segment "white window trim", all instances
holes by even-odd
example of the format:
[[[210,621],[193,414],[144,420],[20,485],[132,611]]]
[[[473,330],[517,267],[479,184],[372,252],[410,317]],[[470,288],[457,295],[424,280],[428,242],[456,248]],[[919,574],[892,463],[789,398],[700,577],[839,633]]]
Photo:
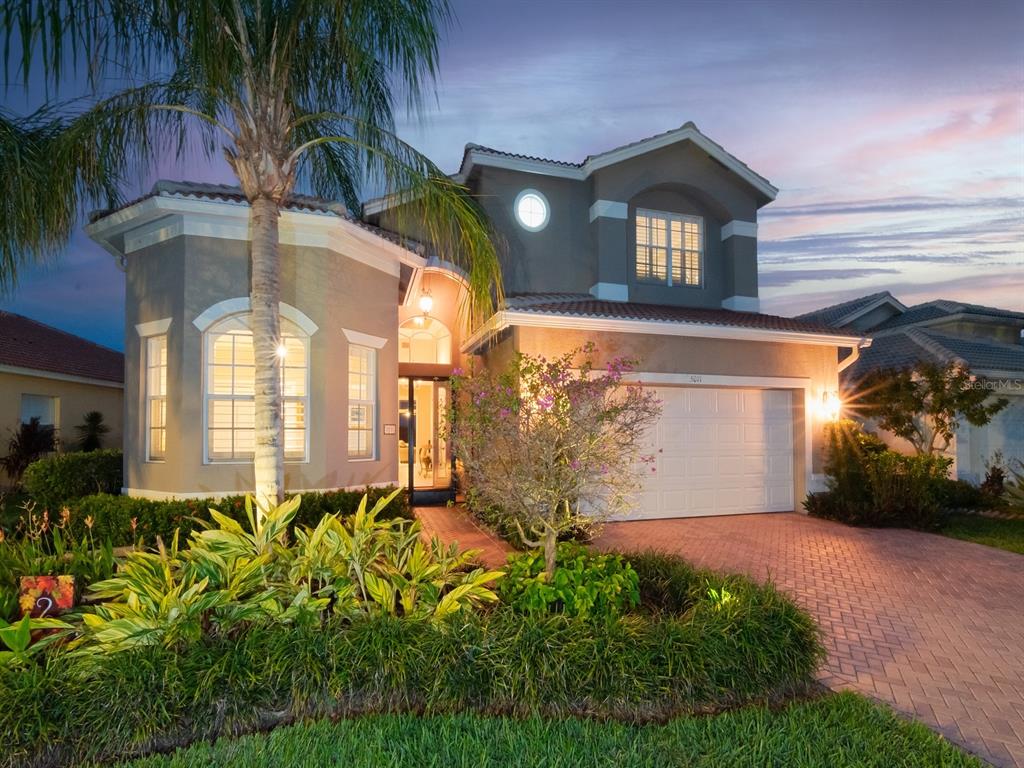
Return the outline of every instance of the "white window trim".
[[[513,205],[513,215],[515,220],[519,225],[523,229],[530,232],[538,232],[546,228],[551,219],[551,209],[549,201],[543,193],[536,189],[531,188],[527,188],[520,191],[515,198]],[[545,214],[542,222],[537,225],[529,225],[519,216],[519,205],[522,199],[530,194],[540,199],[544,207]]]
[[[205,333],[211,326],[229,316],[251,312],[250,297],[238,297],[224,300],[213,305],[201,313],[193,320],[193,324],[201,333]],[[280,316],[292,322],[305,332],[307,336],[312,337],[318,330],[318,325],[300,310],[284,302],[279,302],[279,310]]]
[[[637,283],[696,289],[704,289],[705,279],[706,234],[703,217],[690,214],[682,214],[643,208],[637,208],[634,214],[633,241],[633,278]],[[700,246],[698,262],[698,275],[699,279],[697,283],[687,283],[685,276],[686,270],[685,257],[681,266],[681,282],[675,284],[672,277],[673,251],[671,226],[666,226],[666,274],[666,281],[648,277],[640,277],[637,272],[637,250],[640,246],[636,241],[636,218],[640,216],[664,219],[668,222],[677,221],[684,223],[696,223],[700,231]],[[681,255],[685,254],[686,248],[679,249]]]
[[[350,344],[368,347],[375,349],[380,349],[384,347],[389,339],[380,337],[354,330],[343,328],[341,330]]]
[[[168,430],[167,407],[169,382],[162,397],[164,401],[164,456],[160,458],[153,458],[151,450],[151,396],[149,392],[149,344],[152,339],[159,337],[164,338],[166,360],[164,365],[165,375],[169,378],[169,342],[166,331],[170,324],[169,320],[163,331],[147,335],[142,338],[143,351],[142,380],[143,385],[142,398],[144,412],[143,416],[144,432],[144,462],[154,464],[165,463],[167,451],[166,441]]]
[[[370,462],[378,460],[379,399],[379,357],[378,348],[370,347],[359,344],[349,344],[347,358],[350,362],[352,347],[359,347],[366,349],[371,353],[370,388],[369,389],[372,396],[371,400],[351,399],[351,370],[346,370],[346,385],[348,393],[348,405],[350,409],[353,404],[369,404],[372,417],[371,427],[369,431],[371,443],[368,455],[352,455],[348,447],[347,434],[350,429],[348,415],[346,413],[346,453],[348,462]]]
[[[229,312],[206,324],[201,336],[201,362],[202,372],[201,379],[202,419],[202,465],[207,466],[253,466],[253,459],[211,459],[209,453],[209,413],[208,370],[209,338],[206,330],[221,320],[236,314],[247,314],[247,309],[236,312]],[[293,465],[309,464],[310,460],[310,437],[312,421],[310,417],[312,353],[311,333],[307,333],[303,340],[306,346],[305,419],[306,417],[304,456],[302,460],[285,458],[283,463]],[[214,308],[240,301],[236,299],[222,302],[205,311],[200,317],[204,316]],[[216,396],[216,399],[241,399],[241,396]],[[286,317],[305,331],[307,329],[291,317]],[[199,317],[193,323],[199,328]],[[292,308],[298,314],[306,318],[301,312]],[[284,427],[282,413],[282,440]],[[244,304],[248,309],[248,298]]]

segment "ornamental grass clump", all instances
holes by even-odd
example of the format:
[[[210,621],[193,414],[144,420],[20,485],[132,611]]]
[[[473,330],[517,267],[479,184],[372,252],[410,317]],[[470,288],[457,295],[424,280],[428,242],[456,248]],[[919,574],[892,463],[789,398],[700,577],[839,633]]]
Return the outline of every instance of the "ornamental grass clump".
[[[516,532],[524,546],[543,549],[546,578],[553,578],[556,566],[556,544],[560,535],[569,531],[586,529],[615,514],[625,512],[634,505],[643,477],[655,470],[654,456],[642,454],[644,439],[662,409],[655,394],[629,378],[635,363],[624,359],[611,360],[602,370],[595,367],[596,346],[589,344],[553,360],[518,353],[506,369],[453,377],[455,408],[451,438],[462,468],[464,485],[475,500],[496,509],[500,521]]]

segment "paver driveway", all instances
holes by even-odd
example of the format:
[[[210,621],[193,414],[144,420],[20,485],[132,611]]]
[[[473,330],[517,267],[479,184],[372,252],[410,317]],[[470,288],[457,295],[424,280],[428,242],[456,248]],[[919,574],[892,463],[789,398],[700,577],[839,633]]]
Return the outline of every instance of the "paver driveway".
[[[623,551],[655,549],[677,553],[704,567],[746,573],[758,579],[769,578],[814,614],[823,629],[829,656],[821,679],[832,688],[849,688],[873,696],[927,723],[950,739],[998,766],[1024,766],[1024,556],[934,535],[902,530],[856,529],[796,514],[757,515],[616,523],[608,524],[595,546]]]

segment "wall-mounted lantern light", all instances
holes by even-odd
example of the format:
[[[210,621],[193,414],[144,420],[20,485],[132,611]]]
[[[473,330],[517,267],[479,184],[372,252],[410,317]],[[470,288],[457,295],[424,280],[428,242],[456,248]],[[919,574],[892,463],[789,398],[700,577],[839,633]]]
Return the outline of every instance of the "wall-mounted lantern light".
[[[819,414],[824,421],[835,421],[840,418],[842,410],[842,402],[837,391],[824,391],[819,404]]]

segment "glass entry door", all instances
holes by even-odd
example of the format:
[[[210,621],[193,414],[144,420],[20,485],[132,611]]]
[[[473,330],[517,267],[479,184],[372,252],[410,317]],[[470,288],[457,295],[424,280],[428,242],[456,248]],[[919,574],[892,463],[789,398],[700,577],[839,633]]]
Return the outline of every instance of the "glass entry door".
[[[399,378],[399,471],[401,485],[408,488],[411,482],[414,490],[425,489],[447,489],[451,483],[451,457],[446,436],[450,392],[448,380],[418,379]]]

